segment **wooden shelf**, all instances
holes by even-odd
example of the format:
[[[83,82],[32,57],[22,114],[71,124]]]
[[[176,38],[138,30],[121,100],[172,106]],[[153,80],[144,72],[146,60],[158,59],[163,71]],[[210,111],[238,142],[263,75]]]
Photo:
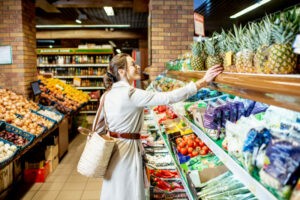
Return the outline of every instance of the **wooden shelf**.
[[[98,112],[96,111],[80,111],[80,113],[85,114],[96,114]]]
[[[54,68],[69,67],[79,67],[77,68],[84,67],[107,67],[110,65],[108,64],[41,64],[36,67],[43,68]]]
[[[300,75],[274,75],[258,74],[236,73],[232,73],[224,72],[218,76],[214,82],[207,87],[213,89],[245,98],[250,99],[268,104],[286,108],[292,110],[300,112]],[[184,81],[192,81],[200,79],[205,75],[205,71],[196,72],[194,71],[183,72],[177,71],[169,71],[165,74],[169,77]]]
[[[68,78],[76,78],[74,77],[79,78],[102,78],[105,76],[90,75],[76,75],[72,76],[52,76],[55,78],[63,78],[61,79]]]
[[[97,89],[102,90],[106,88],[104,87],[102,87],[98,86],[100,87],[95,86],[85,87],[77,87],[76,85],[76,89],[85,90],[99,90]]]
[[[107,54],[112,55],[113,53],[113,49],[87,49],[69,48],[42,48],[36,50],[37,55],[82,55],[94,54],[101,55],[99,54],[109,55]]]

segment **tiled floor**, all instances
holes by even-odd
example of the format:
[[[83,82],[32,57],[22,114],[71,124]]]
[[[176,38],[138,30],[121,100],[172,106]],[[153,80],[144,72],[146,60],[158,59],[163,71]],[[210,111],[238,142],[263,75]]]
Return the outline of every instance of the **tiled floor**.
[[[18,192],[8,199],[37,200],[66,200],[70,199],[75,200],[100,200],[100,193],[102,182],[102,180],[100,179],[87,178],[77,173],[76,169],[77,163],[84,147],[85,143],[85,136],[79,135],[70,143],[68,152],[62,160],[55,171],[47,177],[46,183],[37,183],[29,185],[25,184],[13,190]]]

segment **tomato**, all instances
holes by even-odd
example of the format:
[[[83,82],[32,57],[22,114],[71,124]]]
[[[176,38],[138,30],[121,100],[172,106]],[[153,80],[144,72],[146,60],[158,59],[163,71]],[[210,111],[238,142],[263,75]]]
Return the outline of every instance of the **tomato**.
[[[190,154],[192,153],[188,154],[188,156],[192,157],[192,154]]]
[[[200,152],[201,151],[201,147],[197,146],[195,149],[195,151]]]
[[[180,152],[181,151],[181,147],[179,146],[177,146],[177,150]]]
[[[188,153],[188,149],[186,148],[181,148],[181,149],[180,153],[184,155],[186,155]]]
[[[205,145],[203,141],[200,141],[199,144],[200,147],[203,147]]]
[[[184,134],[183,139],[184,141],[188,141],[189,137],[185,135]]]
[[[195,149],[192,153],[193,158],[194,157],[198,155],[199,155],[198,151],[195,151]]]
[[[188,153],[192,153],[194,149],[192,147],[188,147]]]
[[[195,145],[194,146],[194,141],[190,139],[189,139],[187,143],[189,147],[194,147]]]
[[[179,145],[181,148],[186,147],[187,143],[186,141],[182,141]]]
[[[195,142],[199,144],[201,140],[197,137],[195,140]]]
[[[183,141],[184,140],[180,137],[176,139],[176,143],[177,145]]]
[[[205,155],[209,152],[205,150],[201,150],[200,153],[200,155]]]
[[[202,149],[203,150],[204,150],[208,152],[208,147],[207,146],[203,146]]]
[[[193,140],[194,138],[195,140],[196,136],[195,134],[191,134],[190,136]]]

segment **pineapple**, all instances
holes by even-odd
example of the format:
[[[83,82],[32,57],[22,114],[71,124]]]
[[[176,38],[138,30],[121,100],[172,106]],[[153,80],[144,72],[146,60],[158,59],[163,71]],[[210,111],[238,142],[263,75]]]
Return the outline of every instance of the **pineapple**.
[[[191,46],[192,50],[191,65],[193,70],[198,71],[206,70],[205,69],[205,63],[206,55],[204,51],[204,43],[201,38],[200,36],[198,40],[198,41],[193,43]]]
[[[299,29],[300,23],[300,16],[298,12],[297,14],[295,9],[290,12],[282,13],[281,17],[276,20],[272,25],[272,36],[274,40],[275,44],[271,45],[269,52],[269,56],[266,67],[266,71],[276,74],[289,74],[294,72],[296,68],[297,58],[292,49],[291,43],[294,39],[296,34]]]
[[[242,34],[241,43],[241,51],[236,54],[237,58],[237,68],[238,72],[242,72],[255,73],[256,71],[253,63],[254,55],[254,50],[256,49],[257,43],[256,38],[257,30],[258,28],[256,24],[252,23],[248,25],[248,29],[245,29],[243,36]]]
[[[270,73],[267,69],[266,67],[268,58],[269,50],[269,46],[270,46],[272,41],[271,36],[271,21],[269,17],[267,15],[264,20],[259,24],[259,28],[260,32],[258,35],[258,42],[259,46],[254,57],[254,65],[258,73]]]
[[[232,35],[232,34],[230,31],[227,35],[224,30],[222,30],[220,38],[219,45],[223,61],[224,70],[227,71],[231,72],[235,72],[234,59],[236,43],[234,41]]]
[[[217,40],[215,36],[213,34],[212,38],[209,39],[205,41],[205,50],[208,56],[205,63],[207,68],[208,69],[218,64],[222,65],[222,58],[218,55],[219,51],[219,48],[217,44]]]

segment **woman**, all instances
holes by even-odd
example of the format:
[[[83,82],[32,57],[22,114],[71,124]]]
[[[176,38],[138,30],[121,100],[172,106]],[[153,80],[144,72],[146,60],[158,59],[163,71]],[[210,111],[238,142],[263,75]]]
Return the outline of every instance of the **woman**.
[[[124,53],[114,56],[110,63],[109,71],[105,77],[104,82],[108,90],[104,100],[104,107],[101,113],[97,113],[93,126],[93,130],[100,132],[105,128],[103,121],[105,112],[106,125],[111,136],[117,138],[116,148],[112,155],[111,160],[102,184],[101,200],[144,200],[145,198],[141,152],[141,144],[139,138],[139,133],[142,127],[143,119],[143,110],[145,106],[151,106],[168,104],[181,101],[195,94],[201,88],[207,85],[207,83],[213,80],[216,76],[222,72],[222,67],[216,66],[208,70],[204,78],[194,83],[192,82],[183,87],[171,92],[159,93],[154,93],[131,87],[134,80],[140,80],[139,67],[129,55]]]

